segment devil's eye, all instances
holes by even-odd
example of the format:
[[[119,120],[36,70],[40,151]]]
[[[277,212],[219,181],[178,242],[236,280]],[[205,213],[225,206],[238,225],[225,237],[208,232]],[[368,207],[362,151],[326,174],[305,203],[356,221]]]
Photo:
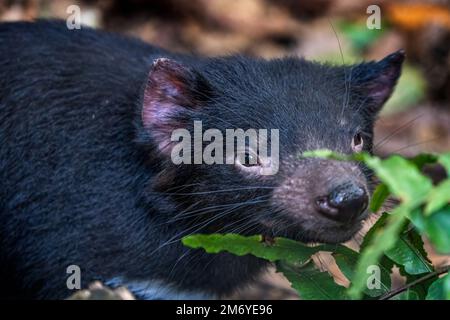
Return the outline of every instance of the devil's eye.
[[[362,135],[358,131],[353,137],[351,144],[352,150],[355,152],[360,152],[363,150],[364,142]]]
[[[250,152],[245,152],[245,153],[244,157],[245,161],[243,164],[243,165],[248,167],[253,166],[258,166],[259,164],[258,160],[257,155],[254,154]]]
[[[257,154],[250,150],[246,150],[241,153],[238,154],[236,160],[237,163],[245,167],[251,167],[260,166],[260,162]]]

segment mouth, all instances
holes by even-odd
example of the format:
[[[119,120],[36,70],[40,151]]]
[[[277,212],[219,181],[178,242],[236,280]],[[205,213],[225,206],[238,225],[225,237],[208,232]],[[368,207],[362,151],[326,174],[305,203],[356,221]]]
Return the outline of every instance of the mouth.
[[[311,237],[311,239],[321,243],[332,244],[338,244],[346,242],[350,240],[361,230],[363,225],[363,221],[359,221],[358,223],[353,223],[350,225],[325,228],[319,233]]]
[[[340,223],[331,221],[326,221],[323,219],[315,219],[311,218],[307,221],[295,221],[291,218],[285,219],[282,224],[286,227],[277,225],[272,222],[265,221],[263,224],[266,230],[263,234],[269,237],[283,237],[309,244],[310,243],[338,244],[346,242],[352,239],[362,228],[366,217],[344,223]]]

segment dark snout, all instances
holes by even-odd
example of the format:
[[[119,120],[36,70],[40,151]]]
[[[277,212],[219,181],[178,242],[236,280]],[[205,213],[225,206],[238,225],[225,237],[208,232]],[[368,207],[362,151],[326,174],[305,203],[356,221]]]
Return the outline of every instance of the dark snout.
[[[341,243],[347,241],[359,231],[367,214],[367,209],[369,201],[368,182],[363,169],[358,163],[313,158],[304,158],[284,166],[283,170],[289,169],[284,174],[283,182],[274,192],[273,198],[278,208],[285,209],[281,212],[288,217],[292,224],[289,228],[289,234],[292,238],[307,242]]]
[[[345,223],[358,218],[364,212],[367,207],[369,199],[367,194],[365,188],[354,182],[346,182],[335,186],[327,195],[316,197],[315,204],[318,212],[327,218],[335,221]]]
[[[290,212],[294,217],[310,219],[324,225],[345,225],[349,227],[361,221],[369,203],[368,184],[361,167],[357,163],[311,158],[298,161],[291,167],[292,171],[286,174],[284,182],[276,192],[275,196],[279,203]]]

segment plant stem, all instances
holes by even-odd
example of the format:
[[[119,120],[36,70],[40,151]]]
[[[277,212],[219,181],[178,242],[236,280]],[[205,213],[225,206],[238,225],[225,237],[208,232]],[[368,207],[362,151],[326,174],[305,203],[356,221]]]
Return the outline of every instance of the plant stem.
[[[440,269],[430,273],[414,281],[396,289],[389,292],[383,295],[378,299],[380,300],[387,300],[411,288],[415,286],[416,285],[436,276],[449,272],[450,268],[450,265],[442,267]]]

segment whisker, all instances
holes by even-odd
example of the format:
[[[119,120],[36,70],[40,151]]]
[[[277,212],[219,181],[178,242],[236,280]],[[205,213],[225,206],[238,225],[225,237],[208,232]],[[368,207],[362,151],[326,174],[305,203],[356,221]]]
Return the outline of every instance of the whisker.
[[[374,150],[375,150],[383,145],[386,140],[386,143],[388,139],[394,136],[403,130],[410,126],[417,120],[424,115],[422,113],[420,114],[414,118],[408,121],[399,127],[383,138],[374,146]]]
[[[191,192],[187,193],[169,192],[151,192],[149,193],[158,194],[162,194],[179,195],[183,196],[194,195],[206,195],[218,193],[222,193],[229,192],[247,190],[257,190],[266,189],[271,190],[275,189],[275,187],[263,186],[257,186],[253,187],[245,187],[226,189],[219,190],[205,191]]]
[[[406,149],[417,146],[421,145],[434,141],[436,141],[442,138],[442,134],[441,136],[417,142],[395,150],[391,152],[393,153],[397,153]]]
[[[200,230],[211,224],[212,222],[216,221],[221,218],[228,214],[235,211],[240,207],[245,206],[245,203],[244,205],[240,205],[230,209],[224,211],[219,214],[217,214],[203,222],[194,225],[180,232],[173,236],[162,244],[157,248],[150,253],[150,255],[152,255],[159,250],[166,246],[174,243],[179,241],[182,237],[194,234],[198,232]],[[193,229],[195,229],[195,230],[191,232],[186,234],[186,231],[187,232]]]
[[[189,211],[180,215],[180,214],[166,222],[166,223],[170,223],[201,215],[212,212],[219,208],[227,208],[233,206],[237,206],[254,204],[263,203],[267,201],[268,200],[258,200],[254,199],[254,200],[237,203],[235,203],[220,205],[212,206],[191,211]]]

